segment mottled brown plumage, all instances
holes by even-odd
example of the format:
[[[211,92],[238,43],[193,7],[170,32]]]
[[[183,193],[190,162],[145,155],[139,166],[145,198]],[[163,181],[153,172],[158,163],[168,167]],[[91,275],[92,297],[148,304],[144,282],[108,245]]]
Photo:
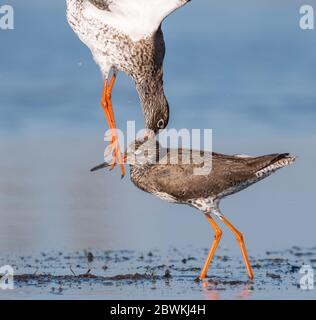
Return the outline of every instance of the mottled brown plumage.
[[[277,170],[292,163],[296,159],[287,153],[266,155],[257,157],[253,157],[241,155],[228,155],[212,152],[208,152],[186,149],[168,149],[162,148],[156,140],[151,140],[144,142],[144,140],[137,140],[127,149],[127,161],[130,165],[131,179],[137,187],[147,192],[155,195],[167,201],[192,205],[205,213],[212,211],[216,214],[220,215],[218,205],[220,200],[227,196],[242,190],[270,175]],[[205,172],[196,172],[196,169],[201,169],[206,168]],[[96,168],[101,168],[107,165],[105,164]]]
[[[185,149],[167,149],[159,148],[159,163],[151,163],[154,158],[146,158],[141,156],[145,145],[135,146],[138,152],[142,150],[137,156],[139,162],[135,161],[131,163],[131,178],[135,185],[145,191],[152,194],[157,195],[166,200],[174,202],[192,205],[205,212],[218,211],[218,204],[221,199],[231,194],[235,193],[268,176],[281,167],[293,162],[294,158],[288,154],[274,154],[257,157],[253,157],[234,155],[225,155],[213,152],[214,153]],[[194,170],[208,166],[212,168],[207,174],[195,174]],[[269,168],[265,172],[261,173],[265,168]],[[146,143],[147,147],[152,145]]]

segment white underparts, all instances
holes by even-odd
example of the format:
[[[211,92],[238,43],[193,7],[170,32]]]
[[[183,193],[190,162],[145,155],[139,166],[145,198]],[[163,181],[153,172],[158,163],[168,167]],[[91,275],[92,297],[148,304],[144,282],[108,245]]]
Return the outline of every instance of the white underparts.
[[[113,0],[109,7],[110,11],[99,9],[89,2],[84,3],[84,7],[83,14],[86,19],[96,19],[105,24],[129,36],[134,42],[147,37],[157,30],[164,19],[166,17],[175,10],[185,4],[188,1],[180,0]]]
[[[167,193],[162,192],[158,192],[158,191],[152,194],[154,195],[161,199],[162,200],[169,202],[177,202],[177,200],[172,196]]]

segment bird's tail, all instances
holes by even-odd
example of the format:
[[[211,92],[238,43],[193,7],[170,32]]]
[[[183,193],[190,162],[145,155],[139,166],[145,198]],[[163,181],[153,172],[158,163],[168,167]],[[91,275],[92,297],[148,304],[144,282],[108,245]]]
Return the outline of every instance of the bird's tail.
[[[275,171],[285,166],[287,166],[291,164],[295,161],[296,157],[291,155],[288,153],[284,153],[282,154],[274,154],[255,158],[254,161],[257,162],[258,167],[255,171],[255,175],[259,178],[262,178],[269,175]]]

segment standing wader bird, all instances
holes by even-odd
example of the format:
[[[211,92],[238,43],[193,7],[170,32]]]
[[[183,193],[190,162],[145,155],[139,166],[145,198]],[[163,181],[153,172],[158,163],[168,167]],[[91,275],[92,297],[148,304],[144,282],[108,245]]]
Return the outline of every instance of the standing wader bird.
[[[110,145],[110,149],[113,154],[112,169],[117,159],[124,177],[124,171],[123,160],[117,140],[116,126],[111,99],[111,94],[116,78],[117,71],[122,71],[128,74],[135,82],[143,110],[145,122],[145,127],[156,133],[167,126],[169,117],[169,108],[163,87],[163,63],[165,52],[165,47],[161,24],[167,16],[191,0],[67,0],[67,17],[69,24],[81,40],[91,51],[95,61],[100,67],[104,80],[103,92],[101,102],[108,124],[111,130],[112,138]],[[113,74],[110,78],[111,70]]]
[[[247,270],[249,278],[253,280],[253,272],[247,254],[242,234],[234,227],[220,211],[219,204],[224,197],[238,192],[270,175],[279,169],[293,163],[296,158],[287,153],[279,154],[273,154],[256,157],[241,155],[225,155],[217,153],[203,152],[187,149],[163,149],[155,139],[147,140],[137,140],[126,150],[127,163],[130,164],[131,179],[137,187],[166,201],[189,205],[203,212],[215,232],[215,238],[198,279],[204,279],[222,235],[222,231],[213,218],[212,215],[220,219],[234,234],[240,246]],[[104,163],[90,170],[95,171],[110,166],[108,163]],[[210,168],[203,174],[196,174],[196,169],[206,168]]]

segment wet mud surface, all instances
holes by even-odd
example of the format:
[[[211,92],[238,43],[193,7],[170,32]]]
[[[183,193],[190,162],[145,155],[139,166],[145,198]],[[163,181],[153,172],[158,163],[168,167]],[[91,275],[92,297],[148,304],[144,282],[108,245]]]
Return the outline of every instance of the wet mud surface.
[[[250,257],[255,277],[254,281],[248,281],[246,270],[241,257],[237,256],[231,257],[228,251],[220,250],[223,254],[215,257],[209,270],[208,278],[203,281],[195,281],[207,255],[207,249],[191,250],[180,250],[172,248],[165,252],[156,250],[148,252],[124,251],[111,251],[83,250],[70,253],[51,251],[34,255],[16,256],[9,255],[0,257],[0,265],[11,265],[14,270],[14,290],[0,290],[0,299],[151,299],[316,299],[316,294],[314,290],[303,290],[300,286],[300,280],[303,275],[299,272],[304,264],[316,269],[316,248],[307,249],[296,247],[287,250],[272,252],[266,252],[265,256]],[[190,251],[195,254],[185,254]]]

